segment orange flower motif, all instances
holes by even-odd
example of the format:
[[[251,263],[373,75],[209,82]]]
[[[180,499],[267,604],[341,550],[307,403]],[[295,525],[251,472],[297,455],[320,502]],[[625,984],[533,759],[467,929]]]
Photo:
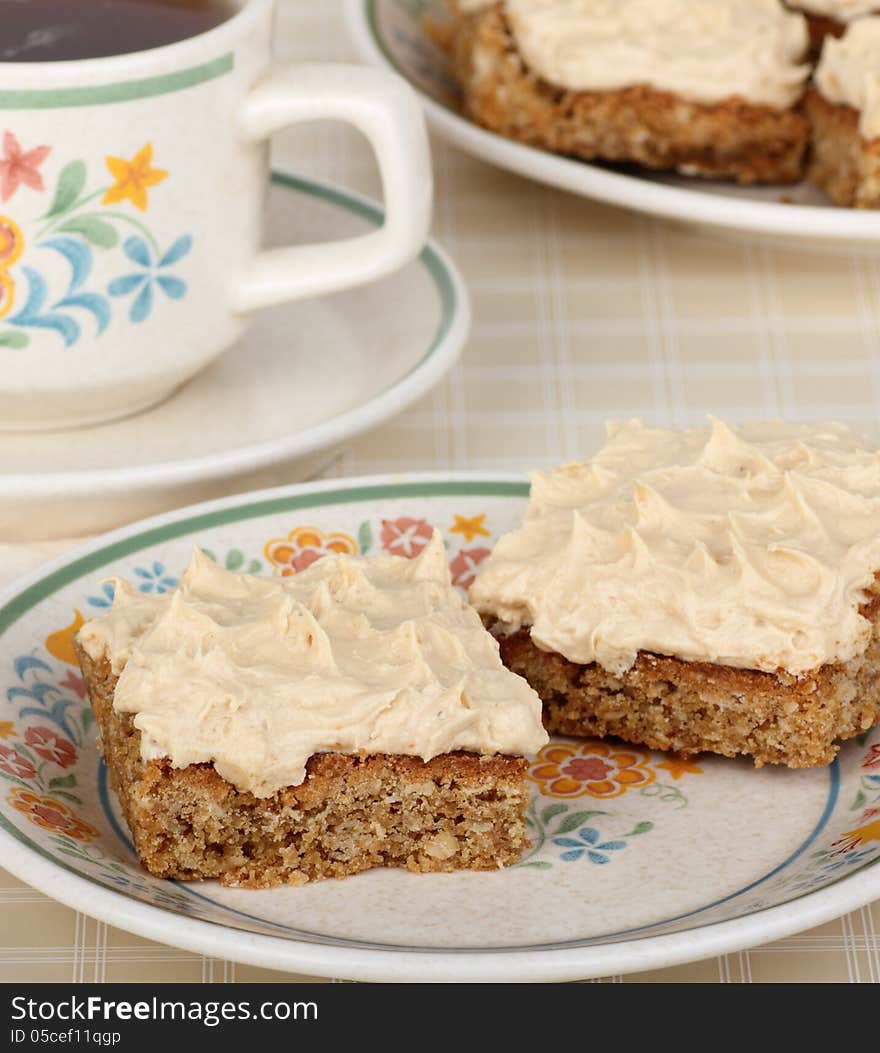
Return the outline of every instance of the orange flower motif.
[[[605,742],[587,742],[579,743],[552,742],[541,749],[528,775],[529,779],[539,785],[542,793],[550,797],[570,798],[586,795],[598,798],[611,798],[621,796],[629,789],[648,785],[655,780],[655,773],[648,768],[649,754],[639,750],[612,747]]]
[[[6,316],[12,309],[14,301],[15,289],[15,285],[11,277],[4,271],[0,269],[0,319]]]
[[[300,526],[291,531],[286,539],[274,539],[268,542],[264,550],[265,556],[276,569],[284,576],[289,576],[304,570],[323,556],[330,554],[357,554],[358,547],[354,539],[343,533],[325,534],[318,529],[310,526]]]
[[[88,823],[77,816],[67,805],[52,798],[19,787],[12,790],[7,799],[14,808],[26,815],[29,820],[44,829],[64,834],[80,841],[89,842],[98,837],[100,832]]]
[[[102,204],[109,205],[128,200],[141,211],[146,211],[148,206],[148,189],[157,185],[168,177],[168,171],[152,167],[153,149],[152,143],[147,143],[130,161],[112,156],[105,157],[106,165],[115,182],[102,199]]]
[[[73,640],[84,623],[83,614],[75,608],[73,620],[70,625],[49,635],[45,640],[45,647],[51,655],[60,661],[78,668],[78,662],[73,645]]]
[[[702,774],[704,770],[687,757],[677,754],[670,754],[665,761],[658,763],[655,767],[668,771],[673,779],[677,782],[684,774]]]
[[[23,234],[17,224],[8,216],[0,215],[0,268],[10,268],[18,261],[23,253],[25,245]]]

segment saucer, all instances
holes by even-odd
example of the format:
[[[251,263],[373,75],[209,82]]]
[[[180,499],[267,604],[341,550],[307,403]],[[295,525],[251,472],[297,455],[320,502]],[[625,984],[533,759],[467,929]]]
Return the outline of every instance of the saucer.
[[[0,435],[0,538],[33,540],[90,533],[188,502],[243,490],[272,481],[255,474],[282,464],[284,481],[303,480],[323,468],[344,442],[395,415],[434,386],[457,360],[470,326],[469,298],[454,265],[436,244],[429,242],[418,259],[382,281],[329,296],[290,304],[259,314],[245,339],[162,404],[136,416],[98,426],[63,431]],[[355,194],[289,174],[275,172],[269,197],[267,224],[271,244],[326,241],[361,233],[382,223],[381,207]]]

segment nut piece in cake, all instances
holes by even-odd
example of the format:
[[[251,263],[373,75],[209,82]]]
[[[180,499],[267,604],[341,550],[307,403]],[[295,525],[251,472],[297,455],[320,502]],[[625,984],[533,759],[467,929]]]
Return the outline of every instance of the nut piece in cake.
[[[880,715],[880,452],[841,424],[805,425],[776,421],[733,428],[715,419],[709,427],[670,432],[634,421],[610,426],[606,444],[592,460],[533,475],[530,502],[522,526],[499,541],[471,587],[471,600],[499,640],[504,662],[527,678],[543,699],[545,725],[551,733],[618,737],[657,749],[750,756],[757,762],[803,767],[831,762],[839,742],[868,730]]]
[[[524,681],[502,666],[497,644],[451,584],[442,538],[437,534],[418,558],[327,556],[296,576],[272,579],[229,573],[197,551],[176,590],[161,596],[145,595],[118,580],[112,612],[83,626],[75,644],[101,734],[104,756],[139,856],[153,875],[180,879],[219,878],[224,884],[263,887],[352,874],[379,865],[421,871],[495,868],[515,861],[527,845],[524,817],[528,799],[524,756],[546,743],[539,699]]]
[[[825,41],[813,88],[808,91],[805,101],[805,111],[811,124],[812,152],[808,173],[809,180],[828,194],[837,204],[862,208],[880,208],[880,16],[853,21],[840,39],[830,37]]]
[[[636,163],[657,169],[675,169],[685,174],[754,182],[789,183],[801,179],[808,126],[798,107],[810,68],[804,63],[809,43],[805,17],[784,9],[778,0],[460,0],[453,5],[452,70],[462,90],[465,109],[474,121],[509,138],[578,158]]]

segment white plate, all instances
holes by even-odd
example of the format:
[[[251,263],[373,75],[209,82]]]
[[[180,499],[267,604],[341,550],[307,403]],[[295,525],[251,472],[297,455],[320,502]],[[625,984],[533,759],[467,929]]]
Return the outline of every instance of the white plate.
[[[0,538],[40,538],[91,533],[177,505],[280,481],[252,474],[283,462],[284,481],[307,478],[330,460],[340,444],[393,416],[433,387],[457,360],[470,328],[469,298],[454,264],[433,241],[415,261],[389,277],[361,288],[260,313],[247,338],[161,405],[142,414],[100,426],[60,432],[0,436]],[[277,172],[270,193],[267,225],[272,242],[323,241],[359,233],[382,222],[382,210],[374,203],[345,191]]]
[[[789,245],[830,251],[875,250],[880,238],[880,213],[831,207],[823,194],[809,186],[744,188],[728,183],[703,181],[633,169],[620,169],[578,161],[509,140],[478,126],[459,113],[456,86],[449,73],[446,56],[422,30],[425,16],[441,23],[446,17],[444,0],[347,0],[348,21],[356,48],[365,61],[400,73],[418,92],[430,124],[440,135],[477,157],[532,179],[607,203],[740,236],[762,234]]]
[[[95,747],[94,734],[69,645],[77,621],[107,609],[106,576],[119,573],[151,593],[171,587],[196,542],[229,567],[267,574],[308,549],[319,555],[329,538],[353,552],[415,552],[435,526],[443,532],[455,581],[464,585],[498,535],[519,522],[526,504],[527,483],[512,476],[435,475],[325,482],[231,498],[125,528],[47,566],[0,597],[0,857],[11,872],[58,900],[123,929],[202,953],[278,969],[355,979],[496,980],[561,980],[660,967],[744,948],[816,925],[880,897],[880,728],[846,744],[831,767],[793,772],[705,755],[682,762],[673,757],[620,744],[556,739],[532,764],[531,850],[518,865],[499,872],[422,875],[384,870],[294,888],[254,891],[155,880],[139,867]]]

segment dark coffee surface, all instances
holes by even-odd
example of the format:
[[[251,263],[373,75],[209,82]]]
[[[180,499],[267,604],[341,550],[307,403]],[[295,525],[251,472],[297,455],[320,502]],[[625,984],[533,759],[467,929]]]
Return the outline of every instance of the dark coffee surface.
[[[144,50],[180,41],[204,32],[227,20],[239,7],[233,0],[0,0],[0,62],[44,62],[98,58]]]

